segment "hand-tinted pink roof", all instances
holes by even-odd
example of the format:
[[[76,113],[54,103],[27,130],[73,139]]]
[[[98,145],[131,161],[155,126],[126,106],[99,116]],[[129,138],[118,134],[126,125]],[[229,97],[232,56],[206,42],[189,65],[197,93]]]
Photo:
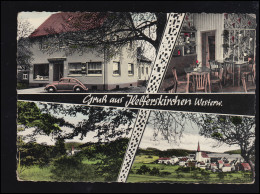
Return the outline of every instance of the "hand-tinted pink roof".
[[[204,152],[202,152],[201,155],[203,158],[209,158],[208,155]]]
[[[232,166],[228,163],[226,163],[222,166],[227,167],[229,167]]]
[[[250,170],[251,168],[249,164],[250,163],[241,163],[241,165],[242,165],[244,169],[246,169]]]
[[[223,164],[223,161],[222,160],[218,160],[219,165],[220,164]]]
[[[57,13],[52,15],[39,26],[30,36],[31,37],[36,37],[48,35],[53,34],[57,34],[67,32],[73,32],[81,30],[87,30],[96,28],[101,26],[104,22],[106,18],[105,14],[103,14],[95,12],[90,13],[88,12],[60,12],[62,13]]]

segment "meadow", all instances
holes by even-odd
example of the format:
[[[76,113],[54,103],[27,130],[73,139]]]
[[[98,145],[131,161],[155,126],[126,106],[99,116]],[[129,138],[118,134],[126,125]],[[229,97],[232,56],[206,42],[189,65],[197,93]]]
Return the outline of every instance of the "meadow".
[[[152,163],[159,157],[148,155],[138,155],[135,159],[134,163],[128,177],[127,181],[128,183],[153,182],[164,182],[187,183],[243,183],[253,183],[252,179],[250,178],[251,172],[241,172],[243,171],[235,172],[230,172],[222,173],[220,176],[219,173],[214,173],[210,171],[204,170],[200,171],[199,169],[193,170],[186,172],[176,170],[180,167],[177,165],[169,165]],[[139,168],[144,165],[150,169],[157,168],[160,173],[156,175],[150,175],[149,173],[141,174],[137,174]]]
[[[40,167],[37,165],[30,166],[25,168],[24,166],[20,172],[19,168],[17,174],[18,180],[27,181],[58,181],[52,178],[51,168],[53,167],[51,163],[49,166]],[[97,176],[87,180],[82,180],[82,182],[104,182],[104,178],[105,177]],[[89,160],[85,158],[82,162],[84,164],[92,165],[93,168],[96,168],[95,165],[98,162],[100,162],[100,160]]]

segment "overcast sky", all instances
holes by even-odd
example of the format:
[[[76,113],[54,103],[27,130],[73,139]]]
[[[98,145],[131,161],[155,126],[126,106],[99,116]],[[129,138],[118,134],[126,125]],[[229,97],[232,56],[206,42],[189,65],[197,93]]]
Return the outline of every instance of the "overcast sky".
[[[58,13],[56,12],[22,12],[18,13],[18,18],[16,19],[21,20],[28,20],[28,21],[32,26],[34,30],[38,28],[48,17],[54,13]]]

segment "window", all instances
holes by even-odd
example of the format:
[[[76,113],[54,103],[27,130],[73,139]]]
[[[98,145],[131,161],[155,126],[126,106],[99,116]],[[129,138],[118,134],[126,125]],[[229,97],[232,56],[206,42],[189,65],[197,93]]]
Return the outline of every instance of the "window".
[[[128,75],[134,75],[134,65],[130,63],[128,65]]]
[[[23,80],[28,80],[28,74],[23,74]]]
[[[120,62],[113,62],[113,75],[120,75]]]
[[[144,74],[144,67],[142,67],[142,74]]]
[[[34,64],[34,80],[49,80],[49,64]]]
[[[69,75],[79,75],[86,74],[86,68],[84,63],[69,63]]]
[[[60,82],[63,83],[69,83],[71,81],[68,79],[61,79]]]
[[[91,74],[98,75],[102,74],[102,63],[100,62],[88,62],[88,64],[87,73],[91,75]]]
[[[149,70],[148,72],[148,67],[146,67],[146,73],[148,76]]]

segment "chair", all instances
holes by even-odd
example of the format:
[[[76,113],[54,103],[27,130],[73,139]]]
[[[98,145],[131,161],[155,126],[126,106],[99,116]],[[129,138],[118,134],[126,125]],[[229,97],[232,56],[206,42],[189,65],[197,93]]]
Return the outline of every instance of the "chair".
[[[170,93],[176,93],[177,91],[178,85],[182,84],[186,84],[187,86],[187,81],[185,80],[178,80],[177,71],[176,73],[176,69],[174,66],[172,69],[173,78],[172,83],[174,83],[170,86],[164,89],[164,90],[169,92]],[[193,82],[189,81],[189,85],[193,84],[191,83]]]
[[[210,83],[213,84],[219,84],[219,89],[220,87],[221,92],[223,92],[222,87],[223,72],[224,71],[223,68],[220,68],[218,74],[218,76],[212,76],[210,79]]]
[[[253,61],[249,61],[251,62],[247,62],[247,64],[241,66],[241,72],[240,70],[241,76],[240,75],[242,83],[245,93],[246,91],[247,93],[247,89],[246,82],[248,82],[248,79],[250,75],[251,77],[252,82],[254,85],[255,81],[255,63],[254,65]]]
[[[195,82],[195,92],[198,92],[196,91],[201,90],[207,92],[208,78],[209,73],[207,72],[194,72],[192,73],[193,79]]]
[[[213,60],[209,60],[209,62],[211,73],[213,73],[213,75],[214,75],[219,72],[220,66],[220,64],[218,62]]]
[[[230,76],[229,80],[231,78],[233,82],[233,87],[235,84],[235,67],[234,62],[225,62],[224,65],[224,84],[226,84],[227,79],[228,81],[228,76]]]

